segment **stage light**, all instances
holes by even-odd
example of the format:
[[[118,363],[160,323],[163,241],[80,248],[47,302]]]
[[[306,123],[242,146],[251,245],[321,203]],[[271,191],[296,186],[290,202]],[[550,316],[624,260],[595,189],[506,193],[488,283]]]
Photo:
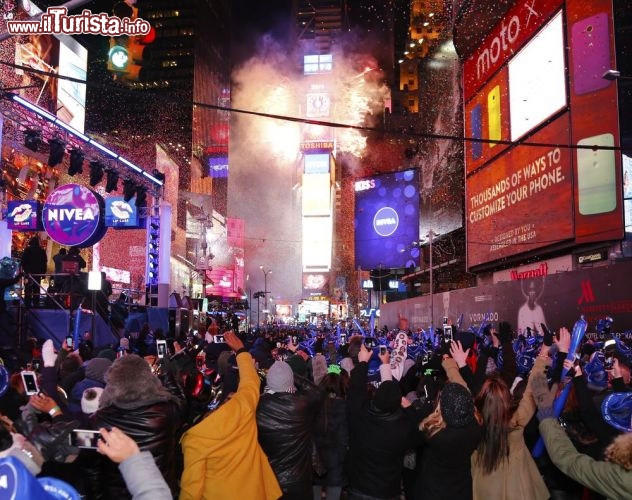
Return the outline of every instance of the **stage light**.
[[[106,169],[106,183],[105,190],[107,194],[118,189],[119,174],[116,170]]]
[[[160,217],[152,216],[149,221],[148,242],[147,269],[149,285],[158,285],[159,254],[160,232]]]
[[[24,131],[24,145],[29,149],[35,152],[37,152],[42,141],[42,134],[40,130],[36,129],[29,128]]]
[[[48,166],[54,167],[63,161],[65,150],[66,142],[59,138],[54,138],[49,141],[50,151],[49,150]]]
[[[146,188],[142,186],[138,186],[136,189],[136,195],[135,206],[138,207],[145,207],[147,204],[147,190]]]
[[[129,201],[133,198],[136,193],[136,186],[132,180],[128,179],[125,179],[123,185],[123,191],[124,201],[128,202]]]
[[[80,149],[76,148],[70,150],[70,159],[68,171],[68,175],[72,176],[83,173],[83,163],[85,156],[84,152]]]
[[[90,176],[89,185],[92,187],[96,186],[103,179],[104,173],[104,168],[102,163],[98,160],[92,160],[89,165],[90,167]]]

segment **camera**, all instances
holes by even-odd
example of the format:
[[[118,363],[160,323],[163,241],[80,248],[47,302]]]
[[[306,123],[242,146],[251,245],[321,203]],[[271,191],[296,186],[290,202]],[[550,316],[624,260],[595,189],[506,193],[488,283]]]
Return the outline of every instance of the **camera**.
[[[97,449],[98,442],[101,438],[100,432],[95,430],[74,429],[68,436],[69,438],[69,444],[74,447],[92,449]]]
[[[33,371],[22,371],[21,374],[22,381],[24,386],[26,395],[30,396],[39,393],[39,387],[37,381],[37,374]]]
[[[388,353],[388,350],[386,346],[380,346],[380,355],[384,355]]]

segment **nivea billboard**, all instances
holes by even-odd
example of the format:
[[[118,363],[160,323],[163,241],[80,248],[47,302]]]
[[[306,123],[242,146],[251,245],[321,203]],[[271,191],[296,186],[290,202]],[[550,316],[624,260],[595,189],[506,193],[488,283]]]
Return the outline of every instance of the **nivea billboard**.
[[[419,175],[416,168],[363,179],[355,180],[355,216],[354,220],[355,238],[355,266],[363,269],[384,268],[398,268],[419,265],[419,249],[412,244],[419,239]]]
[[[104,203],[102,197],[87,187],[76,184],[66,184],[55,189],[46,199],[42,212],[42,220],[44,229],[50,238],[61,245],[68,246],[78,246],[83,247],[93,245],[104,236],[106,229],[103,223],[102,211]]]

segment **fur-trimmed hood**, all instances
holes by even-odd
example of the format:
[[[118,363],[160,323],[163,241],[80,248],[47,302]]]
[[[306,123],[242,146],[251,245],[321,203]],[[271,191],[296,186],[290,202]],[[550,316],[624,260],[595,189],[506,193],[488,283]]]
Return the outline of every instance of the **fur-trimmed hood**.
[[[117,359],[108,370],[105,375],[106,385],[100,398],[99,407],[115,406],[128,409],[136,408],[158,402],[176,400],[161,383],[157,376],[153,374],[149,365],[144,359],[137,355],[131,354]]]
[[[632,471],[632,432],[628,432],[620,435],[614,439],[614,440],[607,448],[605,452],[605,456],[608,461],[619,465],[628,471]]]

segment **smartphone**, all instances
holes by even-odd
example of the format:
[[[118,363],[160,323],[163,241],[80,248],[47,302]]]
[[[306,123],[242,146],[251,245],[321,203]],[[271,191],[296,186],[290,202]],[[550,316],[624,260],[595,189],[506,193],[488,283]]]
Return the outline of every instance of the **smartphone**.
[[[221,335],[214,335],[213,337],[214,343],[225,343],[225,339],[223,334]]]
[[[477,104],[472,108],[471,113],[471,128],[472,138],[475,139],[471,144],[472,152],[472,159],[475,160],[479,159],[482,155],[483,149],[483,143],[479,140],[482,139],[482,108],[481,104]]]
[[[488,139],[493,140],[501,140],[501,127],[500,86],[496,85],[488,94],[487,99],[488,125]],[[494,147],[497,144],[492,142],[488,144],[490,148]]]
[[[447,325],[448,323],[448,317],[446,316],[445,315],[442,319],[442,323],[443,325]]]
[[[74,447],[92,449],[97,449],[97,444],[101,437],[99,431],[94,430],[74,429],[69,435],[69,444]]]
[[[166,340],[156,340],[157,354],[157,355],[159,359],[163,359],[167,353],[167,349]]]
[[[37,374],[33,371],[22,371],[21,374],[22,381],[25,389],[26,394],[29,396],[39,393],[39,387],[37,381]]]
[[[278,348],[282,348],[283,345],[282,342],[276,342],[276,347]]]
[[[296,336],[292,336],[291,339],[291,341],[294,346],[298,345],[298,337]]]
[[[572,72],[573,87],[575,94],[581,95],[607,87],[612,82],[602,77],[604,73],[611,68],[610,39],[610,32],[609,28],[610,22],[606,13],[600,13],[575,22],[571,28],[571,49],[573,65]]]
[[[32,367],[33,371],[38,372],[40,371],[41,365],[41,360],[36,358],[33,358],[32,361]]]
[[[598,135],[584,138],[578,141],[578,145],[585,146],[596,146],[596,148],[586,149],[577,149],[577,181],[579,212],[584,215],[607,213],[616,209],[617,195],[615,156],[614,150],[598,149],[599,146],[614,147],[614,136],[610,132]]]
[[[342,344],[346,344],[346,334],[340,334],[340,343]]]
[[[386,346],[380,346],[380,355],[384,355],[387,354],[388,350]]]
[[[444,341],[447,342],[452,342],[453,340],[453,333],[452,326],[450,325],[444,325],[443,329],[444,333]]]
[[[66,335],[66,343],[67,347],[72,348],[73,348],[74,340],[73,336],[72,335],[68,335],[67,337]]]

